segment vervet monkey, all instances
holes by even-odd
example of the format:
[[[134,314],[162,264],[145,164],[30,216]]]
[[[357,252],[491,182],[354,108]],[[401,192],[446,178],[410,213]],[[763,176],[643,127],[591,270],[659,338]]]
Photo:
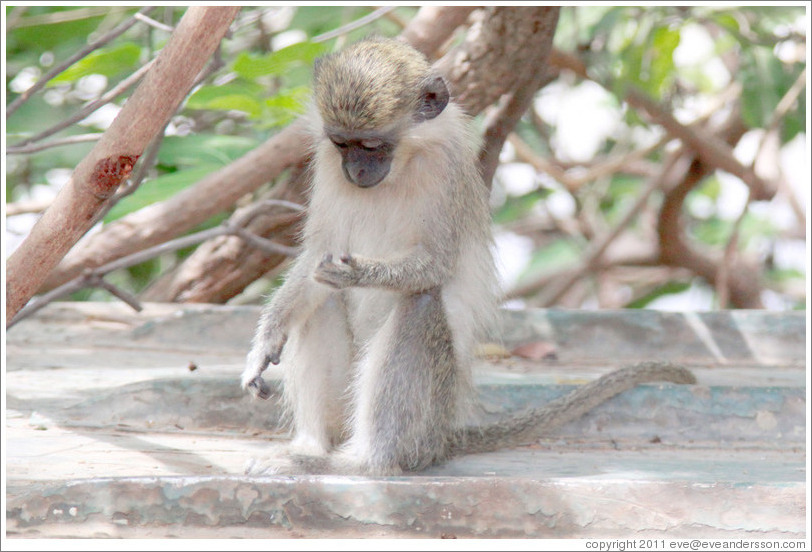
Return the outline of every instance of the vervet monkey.
[[[511,445],[576,418],[610,396],[648,380],[692,382],[690,373],[676,366],[652,364],[616,373],[584,387],[593,393],[575,392],[574,399],[487,427],[466,427],[474,390],[471,372],[473,346],[492,322],[497,304],[498,291],[492,254],[488,194],[477,169],[477,142],[469,120],[451,100],[445,83],[418,51],[396,40],[370,39],[316,61],[310,119],[314,143],[313,182],[301,253],[281,286],[264,309],[242,377],[243,387],[266,399],[271,392],[260,376],[270,363],[283,365],[284,401],[292,420],[293,438],[290,448],[292,463],[281,471],[387,475],[426,468],[456,452],[491,450]]]

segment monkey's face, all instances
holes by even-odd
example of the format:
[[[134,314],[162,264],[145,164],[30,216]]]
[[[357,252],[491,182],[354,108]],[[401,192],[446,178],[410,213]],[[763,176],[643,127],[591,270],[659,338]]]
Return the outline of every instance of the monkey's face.
[[[393,153],[395,149],[395,141],[378,135],[367,133],[328,132],[328,137],[341,155],[343,173],[348,181],[362,188],[370,188],[376,186],[386,177],[390,170]]]
[[[432,72],[427,60],[416,50],[395,40],[371,40],[361,42],[341,52],[320,58],[314,66],[314,89],[315,106],[324,125],[324,132],[341,155],[343,172],[346,179],[360,188],[371,188],[382,182],[390,172],[400,138],[406,135],[413,126],[437,117],[449,103],[449,92],[442,78]]]

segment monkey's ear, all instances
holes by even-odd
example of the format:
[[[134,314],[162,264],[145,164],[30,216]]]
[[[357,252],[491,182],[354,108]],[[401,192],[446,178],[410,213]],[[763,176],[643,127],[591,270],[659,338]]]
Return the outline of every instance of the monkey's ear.
[[[438,76],[431,76],[425,83],[422,88],[421,93],[420,104],[416,113],[416,120],[423,121],[435,118],[445,109],[449,101],[449,91],[442,77]]]

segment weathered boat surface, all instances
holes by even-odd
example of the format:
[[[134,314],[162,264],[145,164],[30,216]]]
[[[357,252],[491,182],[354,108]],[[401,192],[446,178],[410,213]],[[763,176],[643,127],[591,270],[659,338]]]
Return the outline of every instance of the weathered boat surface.
[[[682,362],[697,374],[698,385],[649,384],[624,393],[541,440],[514,449],[460,457],[416,475],[381,478],[322,476],[244,476],[245,463],[286,441],[277,402],[252,400],[239,387],[239,377],[259,310],[244,306],[149,304],[139,314],[118,303],[55,303],[9,330],[5,347],[7,537],[291,537],[735,538],[806,538],[806,314],[801,312],[731,311],[698,313],[538,310],[504,312],[500,342],[507,351],[527,344],[543,358],[482,358],[475,368],[484,419],[550,400],[623,364],[652,359]]]

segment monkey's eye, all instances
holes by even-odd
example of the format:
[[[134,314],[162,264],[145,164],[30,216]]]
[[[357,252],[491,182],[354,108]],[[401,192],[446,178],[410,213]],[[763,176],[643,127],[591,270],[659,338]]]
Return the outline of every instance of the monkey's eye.
[[[339,139],[331,138],[330,137],[331,142],[338,148],[340,149],[344,149],[348,147],[348,143],[345,142]]]
[[[361,147],[366,150],[373,151],[381,148],[384,144],[382,140],[374,139],[366,140],[361,141]]]

